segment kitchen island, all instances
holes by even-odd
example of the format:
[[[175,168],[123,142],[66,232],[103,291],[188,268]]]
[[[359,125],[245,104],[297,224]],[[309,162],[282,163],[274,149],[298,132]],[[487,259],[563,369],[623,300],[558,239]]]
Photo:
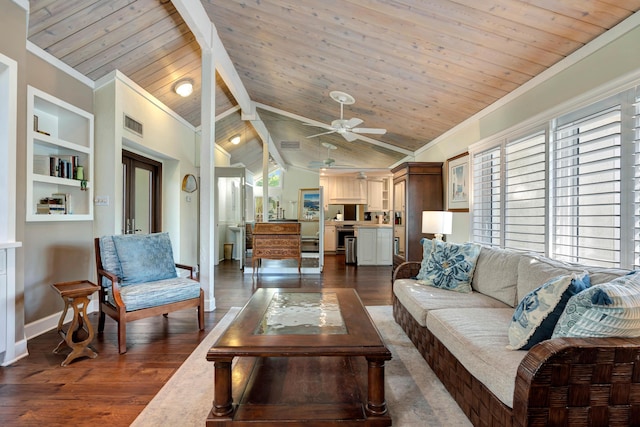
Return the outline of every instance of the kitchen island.
[[[365,224],[359,223],[354,225],[356,238],[357,265],[392,265],[393,259],[393,247],[392,226],[389,224]]]

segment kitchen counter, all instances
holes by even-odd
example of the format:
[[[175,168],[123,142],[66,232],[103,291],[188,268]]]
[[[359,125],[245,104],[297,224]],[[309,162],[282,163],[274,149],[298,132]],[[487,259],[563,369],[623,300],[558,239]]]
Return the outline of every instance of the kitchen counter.
[[[392,224],[379,224],[373,221],[344,221],[328,220],[323,224],[326,226],[334,226],[338,227],[342,226],[365,227],[373,227],[377,228],[382,227],[392,227]]]
[[[354,225],[354,228],[392,228],[392,224],[386,224],[368,223],[358,223]]]

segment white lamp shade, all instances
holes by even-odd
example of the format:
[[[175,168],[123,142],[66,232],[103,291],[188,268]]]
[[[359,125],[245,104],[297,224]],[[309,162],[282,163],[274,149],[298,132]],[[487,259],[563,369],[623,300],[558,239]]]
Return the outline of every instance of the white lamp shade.
[[[452,213],[445,211],[422,211],[422,233],[427,234],[452,234]]]

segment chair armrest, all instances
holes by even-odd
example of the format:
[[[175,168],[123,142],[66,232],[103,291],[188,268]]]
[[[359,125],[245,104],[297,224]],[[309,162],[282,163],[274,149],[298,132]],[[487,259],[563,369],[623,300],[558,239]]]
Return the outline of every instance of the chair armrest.
[[[97,274],[98,272],[98,282],[101,287],[102,292],[104,292],[104,287],[103,287],[101,278],[103,277],[111,282],[111,288],[113,297],[116,303],[121,306],[125,306],[121,298],[120,291],[120,278],[114,274],[110,272],[103,269],[98,269]]]
[[[193,275],[194,269],[194,267],[189,265],[177,263],[175,264],[176,268],[184,269],[189,271],[189,278],[191,279],[195,279]]]
[[[406,279],[416,277],[419,272],[421,266],[421,262],[412,261],[404,262],[398,266],[394,272],[392,281],[399,279]]]
[[[514,426],[529,425],[534,422],[551,425],[559,425],[571,420],[580,419],[586,425],[610,425],[614,420],[627,424],[624,420],[631,422],[634,416],[633,408],[640,408],[640,338],[559,338],[544,341],[530,349],[518,368],[514,393],[513,416]]]

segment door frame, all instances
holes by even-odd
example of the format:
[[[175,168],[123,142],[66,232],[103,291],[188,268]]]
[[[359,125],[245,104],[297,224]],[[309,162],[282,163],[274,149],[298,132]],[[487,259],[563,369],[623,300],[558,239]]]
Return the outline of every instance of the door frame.
[[[162,232],[162,163],[127,150],[122,149],[123,178],[123,188],[122,233],[126,234],[126,219],[131,217],[135,199],[133,188],[128,184],[135,181],[133,178],[135,167],[141,167],[152,172],[151,187],[152,185],[151,196],[153,206],[152,211],[150,229],[150,233]],[[126,173],[127,177],[124,176],[126,167]]]

